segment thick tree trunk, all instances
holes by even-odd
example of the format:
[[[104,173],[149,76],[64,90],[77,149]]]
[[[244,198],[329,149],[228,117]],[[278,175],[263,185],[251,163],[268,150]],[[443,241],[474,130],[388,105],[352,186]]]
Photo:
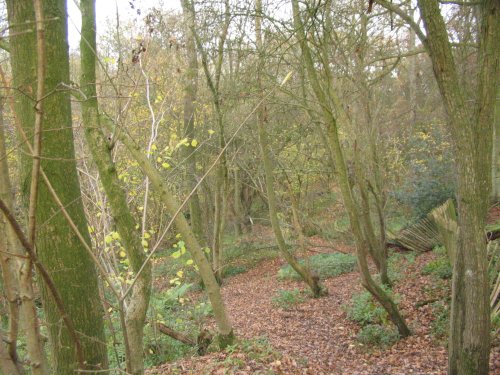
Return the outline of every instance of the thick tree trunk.
[[[136,229],[136,223],[127,204],[126,193],[121,187],[111,153],[111,149],[107,143],[104,133],[100,127],[99,114],[96,87],[96,57],[95,0],[81,0],[80,7],[82,15],[81,66],[81,88],[86,97],[82,104],[82,114],[86,139],[99,173],[100,179],[108,200],[112,217],[128,257],[132,271],[138,273],[146,259],[139,233]],[[128,300],[125,316],[126,327],[122,327],[128,337],[129,350],[127,361],[131,366],[128,370],[131,374],[138,375],[144,373],[143,348],[143,331],[151,290],[151,266],[149,261],[143,268],[138,279],[134,285],[131,296]]]
[[[430,0],[419,0],[418,4],[427,33],[425,44],[431,58],[434,71],[447,114],[450,132],[454,142],[456,163],[459,236],[454,266],[452,290],[451,326],[449,344],[449,363],[448,374],[453,375],[488,375],[489,367],[490,337],[489,288],[487,269],[487,250],[484,238],[484,228],[491,188],[491,160],[494,111],[499,60],[500,26],[499,3],[495,0],[488,0],[481,2],[482,22],[478,54],[479,70],[477,78],[476,105],[473,110],[467,102],[455,63],[445,24],[437,2]]]
[[[48,269],[81,338],[87,369],[103,369],[107,367],[107,356],[103,323],[97,285],[97,276],[94,265],[85,249],[60,212],[45,184],[41,184],[38,201],[37,222],[45,225],[38,227],[36,244],[40,259]],[[58,195],[80,231],[90,244],[80,193],[80,188],[76,169],[73,139],[70,100],[68,93],[56,89],[61,82],[69,83],[69,66],[66,15],[66,2],[62,0],[46,0],[44,4],[44,20],[51,20],[45,23],[46,57],[50,63],[46,68],[45,92],[50,93],[44,100],[44,120],[42,166]],[[11,41],[11,62],[15,87],[19,89],[15,109],[19,120],[30,140],[33,134],[34,115],[33,100],[36,96],[35,89],[35,70],[36,62],[34,33],[27,30],[32,28],[34,17],[32,0],[8,0],[7,5],[12,34]],[[73,374],[77,364],[73,342],[46,287],[41,285],[42,295],[49,331],[49,336],[53,357],[53,372],[59,374]],[[31,160],[24,158],[22,186],[26,197],[30,177]]]

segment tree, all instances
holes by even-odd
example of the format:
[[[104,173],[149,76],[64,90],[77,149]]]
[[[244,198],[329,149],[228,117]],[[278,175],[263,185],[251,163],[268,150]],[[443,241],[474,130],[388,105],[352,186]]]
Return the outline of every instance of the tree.
[[[87,251],[51,196],[47,184],[40,183],[36,216],[38,224],[36,247],[41,261],[49,270],[56,286],[81,338],[87,369],[104,369],[108,366],[101,306],[99,299],[96,270]],[[65,0],[49,0],[44,2],[43,17],[45,28],[46,60],[54,63],[47,64],[44,85],[45,96],[42,100],[44,105],[43,118],[44,128],[42,132],[43,144],[41,167],[86,243],[90,243],[80,193],[80,187],[76,170],[72,128],[70,98],[68,92],[59,89],[60,83],[69,83],[69,60],[68,56],[66,4]],[[34,134],[35,112],[33,108],[36,96],[36,47],[34,33],[31,32],[34,19],[33,1],[27,0],[17,1],[9,0],[7,4],[11,36],[10,40],[12,72],[16,103],[15,108],[20,124],[31,140]],[[61,316],[46,287],[42,285],[42,295],[49,331],[49,336],[53,357],[53,372],[59,374],[72,374],[76,368],[76,355],[71,337],[62,321]],[[23,157],[22,183],[24,196],[28,198],[32,158]],[[25,145],[25,155],[29,155],[28,149]]]
[[[317,53],[322,59],[322,69],[316,69],[313,54],[306,38],[305,27],[301,15],[298,0],[292,0],[293,22],[302,54],[302,59],[316,99],[321,108],[322,118],[326,131],[329,149],[332,154],[331,158],[335,165],[330,167],[334,169],[355,241],[357,253],[357,259],[363,286],[369,291],[388,313],[390,319],[394,323],[403,338],[411,334],[396,305],[386,291],[372,278],[368,266],[368,254],[375,252],[371,241],[374,237],[371,226],[366,225],[369,219],[365,220],[354,197],[353,188],[353,183],[350,178],[346,161],[345,150],[341,142],[339,134],[339,128],[352,128],[349,117],[341,102],[332,76],[332,72],[324,50],[327,46],[323,43],[319,45]],[[357,185],[362,194],[366,194],[362,185]],[[329,1],[325,7],[329,9]],[[355,172],[360,172],[358,167]]]
[[[456,162],[458,215],[459,231],[457,250],[453,266],[452,299],[448,371],[450,375],[487,374],[489,370],[490,334],[490,316],[487,249],[484,240],[484,227],[490,200],[492,163],[493,127],[498,77],[500,29],[500,4],[495,0],[483,1],[478,5],[481,25],[477,35],[478,48],[476,58],[477,62],[476,85],[471,87],[461,78],[444,18],[437,2],[430,0],[419,0],[418,5],[425,27],[425,34],[413,20],[398,7],[383,1],[378,1],[381,5],[397,14],[410,24],[429,54],[446,112],[448,126],[452,138]],[[471,93],[475,102],[472,106],[468,102],[467,92]]]
[[[96,37],[95,14],[95,0],[83,0],[79,3],[82,14],[82,35],[80,47],[81,59],[81,89],[86,98],[82,102],[82,114],[85,131],[86,140],[99,173],[100,179],[108,200],[112,217],[128,257],[132,271],[138,275],[127,304],[120,304],[126,307],[124,312],[125,316],[124,336],[126,341],[127,369],[132,375],[144,373],[143,348],[143,332],[151,291],[151,264],[147,261],[141,241],[141,236],[136,227],[136,223],[127,204],[126,193],[120,185],[116,168],[111,153],[112,148],[107,142],[103,130],[100,126],[100,121],[96,85]],[[120,298],[125,299],[127,295]]]
[[[255,19],[256,43],[259,67],[257,81],[257,88],[259,92],[259,109],[257,115],[258,136],[264,170],[266,185],[267,200],[269,209],[269,215],[271,223],[279,249],[284,258],[308,285],[315,298],[327,293],[321,285],[318,276],[312,274],[311,270],[301,265],[293,255],[288,251],[278,219],[277,210],[273,167],[269,149],[269,141],[266,127],[268,124],[268,116],[263,89],[263,84],[261,74],[265,63],[261,22],[263,13],[261,0],[256,0],[255,11],[256,14]]]

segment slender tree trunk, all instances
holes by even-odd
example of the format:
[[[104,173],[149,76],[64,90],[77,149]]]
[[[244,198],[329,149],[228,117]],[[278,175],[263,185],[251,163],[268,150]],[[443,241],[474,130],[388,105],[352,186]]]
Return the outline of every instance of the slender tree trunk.
[[[194,25],[194,14],[190,13],[190,9],[185,3],[186,0],[182,0],[181,4],[183,8],[183,16],[185,25],[184,29],[186,34],[186,49],[187,67],[185,76],[184,97],[184,111],[183,115],[184,127],[184,135],[188,140],[190,147],[183,148],[184,159],[186,164],[186,171],[185,184],[186,194],[190,194],[197,184],[196,176],[197,172],[196,166],[197,154],[195,147],[191,145],[192,140],[195,139],[195,127],[196,107],[198,80],[198,61],[195,37],[192,32]],[[198,192],[196,191],[189,200],[190,219],[192,230],[196,237],[202,241],[203,237],[202,216]]]
[[[199,272],[206,288],[207,293],[210,300],[219,332],[219,341],[222,347],[232,344],[234,336],[231,323],[226,311],[218,283],[209,262],[204,253],[202,248],[193,233],[187,221],[181,211],[181,206],[164,182],[164,179],[151,163],[141,149],[139,148],[125,131],[121,131],[118,135],[119,139],[127,148],[133,157],[139,164],[143,171],[149,178],[154,188],[158,193],[168,212],[174,219],[174,223],[177,229],[181,234],[186,244],[186,248],[192,255],[194,262],[199,268]],[[112,130],[113,126],[108,123],[108,129]],[[106,119],[102,118],[105,124]]]
[[[9,321],[7,343],[0,343],[0,371],[9,374],[18,374],[22,373],[22,366],[18,360],[17,347],[20,322],[20,307],[21,303],[28,304],[28,301],[23,302],[21,291],[19,276],[22,263],[22,252],[17,238],[10,225],[3,214],[0,214],[0,264],[3,280],[3,288],[8,304]],[[4,101],[0,99],[0,198],[5,202],[11,211],[14,205],[13,200],[12,188],[9,175],[7,160],[3,115],[4,105]],[[38,320],[35,313],[33,323],[24,322],[26,326],[32,325],[37,328],[31,332],[26,329],[27,341],[39,343],[38,329]],[[32,298],[30,299],[32,311],[35,311]],[[35,336],[30,334],[35,332]]]
[[[89,255],[60,212],[45,184],[41,184],[38,200],[37,222],[45,224],[38,228],[36,245],[40,259],[50,271],[54,282],[81,337],[84,355],[88,369],[105,369],[107,365],[107,356],[102,315],[97,285],[97,274]],[[43,19],[48,20],[45,25],[46,57],[50,63],[46,68],[45,93],[49,94],[44,100],[43,122],[45,126],[43,133],[44,147],[41,164],[54,188],[87,242],[91,243],[87,230],[76,169],[69,93],[55,90],[61,82],[69,83],[69,66],[66,15],[66,2],[62,0],[46,0],[44,4]],[[7,4],[11,36],[11,62],[15,87],[19,89],[15,108],[20,122],[29,137],[33,137],[35,85],[36,80],[35,71],[36,62],[34,33],[26,31],[32,29],[34,17],[32,0],[9,0]],[[47,288],[42,284],[42,295],[49,331],[49,336],[53,357],[53,371],[59,375],[73,374],[77,366],[73,341],[66,328]],[[22,186],[26,197],[28,191],[31,166],[31,160],[24,159]]]
[[[121,187],[111,153],[111,149],[100,126],[96,86],[96,42],[95,19],[95,0],[81,0],[80,5],[82,15],[81,66],[81,88],[87,99],[82,102],[82,114],[86,139],[99,173],[101,183],[108,198],[111,214],[130,262],[130,267],[134,273],[138,273],[146,259],[141,241],[140,234],[136,229],[136,223],[127,204],[126,193]],[[143,329],[145,322],[151,290],[151,266],[149,261],[143,268],[133,288],[132,293],[126,305],[125,317],[126,327],[122,327],[126,332],[128,338],[129,350],[127,361],[130,365],[129,372],[134,375],[138,375],[144,373],[143,348]]]
[[[312,274],[310,270],[301,265],[288,250],[280,226],[277,213],[277,207],[274,183],[274,176],[272,162],[270,157],[268,136],[265,127],[267,123],[266,103],[261,103],[258,112],[258,128],[259,142],[264,169],[265,174],[267,199],[269,208],[269,214],[272,227],[280,251],[285,259],[291,266],[309,286],[315,298],[326,294],[326,289],[321,286],[318,276]],[[263,95],[262,80],[260,76],[260,72],[263,67],[264,63],[261,29],[262,12],[262,4],[261,0],[256,0],[256,8],[255,27],[260,69],[259,70],[258,83],[259,97],[262,101]]]
[[[338,125],[349,126],[349,119],[342,106],[336,91],[332,86],[333,82],[328,66],[324,70],[326,77],[324,86],[320,82],[305,35],[304,26],[300,17],[299,5],[297,0],[292,0],[292,4],[294,25],[299,41],[305,66],[315,95],[322,109],[323,120],[327,127],[327,134],[330,152],[335,163],[335,172],[355,240],[357,252],[357,259],[363,286],[372,294],[388,313],[390,319],[396,326],[402,338],[411,334],[404,319],[399,312],[396,305],[389,296],[372,278],[368,267],[367,258],[370,246],[364,235],[359,213],[353,196],[352,187],[349,178],[345,159],[339,136]]]

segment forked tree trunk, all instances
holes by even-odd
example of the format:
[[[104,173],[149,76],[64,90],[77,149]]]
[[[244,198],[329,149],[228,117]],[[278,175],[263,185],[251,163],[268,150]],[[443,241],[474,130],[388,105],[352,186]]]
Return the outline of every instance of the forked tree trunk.
[[[102,307],[99,299],[96,270],[86,250],[72,230],[45,185],[41,183],[38,201],[37,222],[44,224],[38,228],[36,245],[40,259],[50,272],[70,316],[81,336],[83,352],[88,369],[106,369],[108,362],[102,315]],[[59,83],[69,83],[69,69],[66,0],[46,0],[44,4],[46,51],[47,65],[46,69],[45,92],[50,94],[44,99],[42,167],[64,205],[88,243],[90,243],[81,197],[75,161],[69,92],[57,90]],[[33,100],[36,96],[36,70],[35,39],[32,30],[34,17],[33,2],[29,0],[8,0],[7,5],[11,35],[11,61],[14,85],[18,90],[15,95],[17,116],[29,139],[33,136],[34,113]],[[42,283],[41,288],[53,357],[52,364],[53,372],[62,375],[73,374],[77,364],[73,342],[47,289]],[[22,172],[23,194],[27,197],[32,161],[24,156]]]
[[[341,192],[356,244],[358,264],[363,285],[383,307],[387,311],[389,318],[396,326],[401,336],[406,337],[411,333],[406,324],[404,319],[399,312],[396,305],[389,296],[373,279],[370,274],[367,261],[370,245],[363,232],[366,228],[362,227],[361,216],[353,196],[352,187],[348,174],[347,167],[339,136],[338,126],[349,127],[349,119],[333,86],[333,82],[328,66],[323,69],[325,76],[321,80],[326,82],[322,85],[312,58],[311,51],[307,43],[303,22],[300,17],[299,5],[297,0],[292,0],[294,26],[298,37],[304,63],[316,98],[321,106],[323,119],[327,129],[327,137],[330,151],[332,155],[331,159],[335,162],[335,173]]]
[[[218,283],[215,277],[211,266],[204,253],[203,249],[194,235],[187,221],[181,211],[181,206],[172,193],[166,185],[163,178],[143,152],[125,131],[121,131],[117,134],[120,141],[124,144],[143,171],[149,178],[153,187],[159,195],[161,200],[165,205],[167,211],[174,219],[174,223],[177,229],[181,234],[186,244],[186,248],[191,254],[195,263],[199,268],[199,272],[205,286],[209,299],[211,303],[219,333],[219,341],[222,347],[225,347],[233,342],[234,336],[231,323],[226,311]],[[108,122],[109,120],[102,118],[103,123],[107,125],[108,128],[111,132],[114,126]]]

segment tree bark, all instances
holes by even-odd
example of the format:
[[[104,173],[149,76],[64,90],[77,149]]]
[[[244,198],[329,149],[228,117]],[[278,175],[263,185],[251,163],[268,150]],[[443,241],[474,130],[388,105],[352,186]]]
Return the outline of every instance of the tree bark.
[[[36,245],[40,259],[50,270],[55,284],[81,337],[84,355],[88,369],[103,369],[107,367],[107,352],[105,343],[103,323],[97,285],[97,276],[94,265],[85,249],[59,210],[45,184],[41,184],[38,199],[37,222],[45,224],[38,228]],[[41,164],[58,195],[86,240],[90,244],[80,193],[80,188],[76,169],[69,93],[56,90],[61,82],[69,83],[69,63],[67,37],[66,2],[62,0],[48,0],[44,3],[43,18],[47,21],[45,25],[46,51],[47,65],[46,69],[45,92],[43,120],[45,126],[43,132],[44,147]],[[29,139],[33,136],[34,115],[33,100],[36,96],[36,62],[34,33],[30,31],[35,20],[32,0],[9,0],[7,4],[10,28],[12,32],[11,43],[11,61],[14,85],[19,90],[15,95],[17,116]],[[77,364],[73,342],[46,287],[42,285],[42,297],[49,329],[49,339],[52,349],[54,374],[73,374]],[[30,180],[31,160],[24,157],[22,186],[27,197]]]
[[[431,0],[419,0],[418,4],[427,34],[425,45],[431,58],[434,72],[447,114],[449,128],[454,144],[457,178],[457,194],[459,231],[457,253],[455,257],[452,288],[451,329],[450,331],[448,373],[452,375],[488,375],[489,367],[490,337],[490,316],[487,250],[484,240],[484,229],[491,188],[491,166],[493,123],[497,88],[496,84],[498,77],[500,28],[499,3],[495,0],[482,1],[480,6],[482,21],[479,43],[478,60],[479,66],[476,103],[474,108],[467,104],[456,66],[444,21],[437,3]]]
[[[107,196],[111,214],[130,263],[130,267],[134,273],[138,273],[146,259],[141,240],[141,236],[136,227],[136,223],[127,204],[126,193],[120,185],[115,165],[112,158],[111,149],[100,126],[96,86],[96,45],[95,0],[81,0],[80,5],[82,16],[82,36],[80,48],[81,54],[81,88],[86,98],[82,103],[82,115],[86,140],[92,154],[93,159],[98,169],[101,183]],[[125,316],[126,327],[122,327],[128,339],[129,349],[127,361],[130,365],[129,372],[134,375],[144,373],[143,346],[143,332],[151,291],[151,265],[149,261],[143,268],[128,300]]]

